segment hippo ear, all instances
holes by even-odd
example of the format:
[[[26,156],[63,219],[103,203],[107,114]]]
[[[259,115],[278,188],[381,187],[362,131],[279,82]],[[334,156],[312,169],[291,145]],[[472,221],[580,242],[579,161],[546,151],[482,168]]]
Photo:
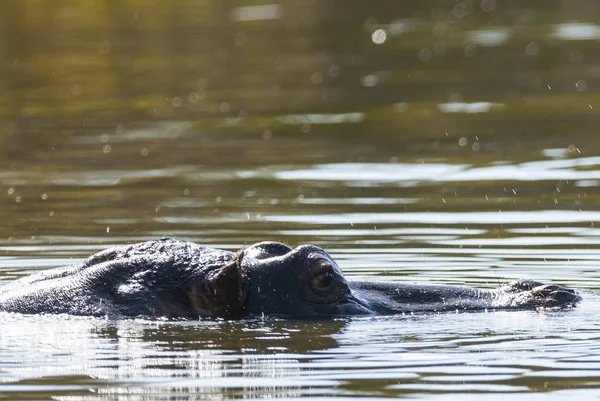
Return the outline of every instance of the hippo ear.
[[[210,279],[211,284],[214,290],[221,290],[231,294],[236,293],[241,294],[244,284],[245,278],[236,259],[223,266],[214,273]]]
[[[209,274],[205,281],[192,285],[190,296],[192,306],[200,316],[223,316],[242,315],[247,293],[247,279],[236,258],[223,266],[215,270]]]

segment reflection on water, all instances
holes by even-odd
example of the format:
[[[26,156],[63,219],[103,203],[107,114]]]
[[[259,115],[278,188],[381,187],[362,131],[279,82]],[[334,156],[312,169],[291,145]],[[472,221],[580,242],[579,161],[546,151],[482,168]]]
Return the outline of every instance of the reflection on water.
[[[305,180],[325,180],[364,181],[369,183],[388,182],[396,182],[398,186],[409,185],[414,186],[415,182],[432,181],[439,182],[490,181],[494,180],[503,181],[572,180],[579,184],[579,181],[596,180],[600,179],[600,172],[591,168],[600,165],[600,157],[580,157],[575,159],[532,161],[514,165],[505,163],[481,167],[472,167],[468,165],[458,165],[422,162],[417,164],[392,164],[352,163],[317,165],[308,170],[293,170],[273,169],[275,177],[282,179]]]
[[[598,37],[600,3],[578,0],[525,3],[508,1],[402,1],[232,2],[219,0],[43,2],[7,0],[0,7],[0,285],[39,270],[69,264],[105,247],[170,235],[234,251],[262,240],[318,244],[330,252],[350,279],[462,284],[490,288],[524,277],[576,287],[585,299],[575,310],[506,312],[357,318],[328,321],[173,321],[84,319],[61,316],[0,315],[0,399],[116,400],[333,397],[352,398],[505,399],[508,395],[526,399],[592,398],[597,390],[600,363],[597,311],[600,305],[599,185],[600,175]]]
[[[369,393],[366,388],[377,388],[378,394],[389,397],[403,394],[460,393],[467,391],[524,393],[533,390],[552,391],[569,385],[578,371],[598,370],[597,323],[579,323],[595,314],[589,303],[572,311],[555,312],[473,313],[452,315],[452,320],[447,314],[324,321],[171,322],[159,321],[109,321],[76,318],[3,316],[8,325],[1,338],[3,391],[31,397],[38,386],[59,397],[78,393],[78,399],[110,399],[114,395],[127,394],[135,399],[159,399],[167,392],[188,396],[233,397],[247,396],[276,397],[324,396],[348,392]],[[21,355],[19,360],[11,360],[10,355],[16,351]],[[589,294],[590,303],[598,303],[597,295]],[[592,375],[581,383],[594,381]]]
[[[591,40],[600,38],[600,26],[595,24],[587,23],[566,23],[555,26],[553,37],[564,40]]]

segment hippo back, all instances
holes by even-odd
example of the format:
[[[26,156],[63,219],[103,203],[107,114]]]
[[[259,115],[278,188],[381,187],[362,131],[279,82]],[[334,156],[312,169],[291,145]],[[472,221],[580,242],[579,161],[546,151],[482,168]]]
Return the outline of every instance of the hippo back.
[[[148,316],[187,317],[191,313],[187,290],[190,282],[201,280],[203,276],[232,260],[235,253],[168,238],[152,241],[109,249],[93,255],[81,263],[42,272],[18,280],[0,288],[0,311],[24,313],[64,313],[74,315],[100,316],[104,315],[129,316]]]

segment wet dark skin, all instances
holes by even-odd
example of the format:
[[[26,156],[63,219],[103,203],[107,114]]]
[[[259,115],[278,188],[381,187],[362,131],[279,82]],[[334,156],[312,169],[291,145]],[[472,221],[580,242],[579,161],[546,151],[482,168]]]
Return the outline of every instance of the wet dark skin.
[[[347,281],[333,259],[322,249],[313,245],[301,245],[293,249],[279,242],[264,242],[253,245],[237,253],[201,246],[194,243],[165,238],[160,240],[113,248],[93,255],[82,263],[41,272],[15,281],[0,288],[0,311],[33,314],[43,313],[81,315],[85,316],[194,318],[207,317],[238,318],[264,316],[292,317],[328,317],[362,315],[384,315],[415,312],[494,310],[518,310],[551,307],[570,307],[582,300],[575,290],[525,279],[493,290],[457,286],[412,284],[389,282]]]

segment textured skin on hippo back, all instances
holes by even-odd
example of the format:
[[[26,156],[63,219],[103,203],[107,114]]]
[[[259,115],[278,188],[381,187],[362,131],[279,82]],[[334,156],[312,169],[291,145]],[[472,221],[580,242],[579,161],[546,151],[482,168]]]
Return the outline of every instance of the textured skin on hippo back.
[[[186,317],[191,311],[188,296],[190,283],[202,279],[207,273],[221,267],[234,258],[235,253],[168,238],[159,240],[112,248],[93,255],[81,263],[36,274],[19,280],[0,288],[0,310],[24,313],[65,313],[77,315],[166,316],[174,316]]]

